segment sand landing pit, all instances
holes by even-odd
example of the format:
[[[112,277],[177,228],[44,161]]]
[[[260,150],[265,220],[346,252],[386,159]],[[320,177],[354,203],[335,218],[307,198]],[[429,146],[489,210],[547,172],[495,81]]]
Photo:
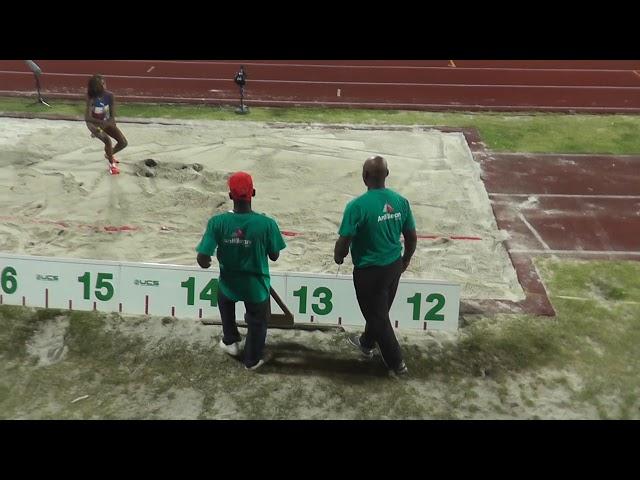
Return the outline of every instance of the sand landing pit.
[[[462,298],[521,300],[525,298],[503,243],[505,233],[498,231],[480,172],[461,133],[447,133],[421,128],[393,129],[357,126],[331,127],[316,125],[271,125],[254,122],[186,122],[176,125],[121,123],[130,145],[120,156],[122,174],[109,177],[100,142],[91,138],[84,122],[0,118],[0,251],[7,253],[195,265],[195,248],[210,215],[231,208],[225,181],[230,173],[241,169],[252,173],[257,193],[253,209],[270,214],[289,235],[285,237],[288,247],[271,268],[275,271],[336,273],[332,250],[345,204],[365,190],[361,177],[362,162],[373,153],[386,157],[390,171],[387,186],[406,196],[412,205],[419,235],[441,237],[421,239],[406,278],[438,279],[459,282],[462,286]],[[347,274],[352,270],[349,257],[339,273]],[[446,240],[450,237],[478,237],[482,240]]]

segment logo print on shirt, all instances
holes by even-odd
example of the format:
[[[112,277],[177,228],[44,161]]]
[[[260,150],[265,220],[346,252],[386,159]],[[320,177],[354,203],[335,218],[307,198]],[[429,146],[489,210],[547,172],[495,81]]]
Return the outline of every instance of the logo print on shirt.
[[[395,213],[393,208],[390,204],[386,203],[385,204],[382,211],[383,215],[378,216],[378,222],[384,221],[392,219],[400,219],[401,215],[401,212]]]
[[[241,245],[245,247],[249,247],[253,241],[245,239],[245,233],[242,229],[238,228],[231,235],[231,239],[224,239],[223,242],[227,244],[232,244]]]

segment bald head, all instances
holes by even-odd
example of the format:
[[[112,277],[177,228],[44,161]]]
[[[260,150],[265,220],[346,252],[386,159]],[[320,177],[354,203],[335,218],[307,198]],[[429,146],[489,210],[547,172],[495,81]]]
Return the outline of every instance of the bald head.
[[[384,187],[385,180],[389,173],[386,160],[380,156],[371,156],[363,163],[363,172],[362,174],[364,183],[370,188],[377,188]]]

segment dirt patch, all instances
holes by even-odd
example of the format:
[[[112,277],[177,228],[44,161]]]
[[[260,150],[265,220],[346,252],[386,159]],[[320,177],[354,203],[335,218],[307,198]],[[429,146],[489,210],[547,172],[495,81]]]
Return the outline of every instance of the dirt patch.
[[[65,344],[65,335],[69,326],[69,321],[68,317],[61,315],[42,324],[27,344],[27,352],[38,359],[38,366],[45,366],[52,365],[61,361],[65,358],[69,348]]]

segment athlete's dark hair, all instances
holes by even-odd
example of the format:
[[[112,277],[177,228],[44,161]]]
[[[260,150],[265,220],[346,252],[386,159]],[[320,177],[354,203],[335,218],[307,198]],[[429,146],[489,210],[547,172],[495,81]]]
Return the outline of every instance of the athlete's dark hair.
[[[89,80],[88,83],[87,96],[90,98],[95,98],[99,94],[99,90],[100,86],[103,76],[98,74],[94,74]]]

